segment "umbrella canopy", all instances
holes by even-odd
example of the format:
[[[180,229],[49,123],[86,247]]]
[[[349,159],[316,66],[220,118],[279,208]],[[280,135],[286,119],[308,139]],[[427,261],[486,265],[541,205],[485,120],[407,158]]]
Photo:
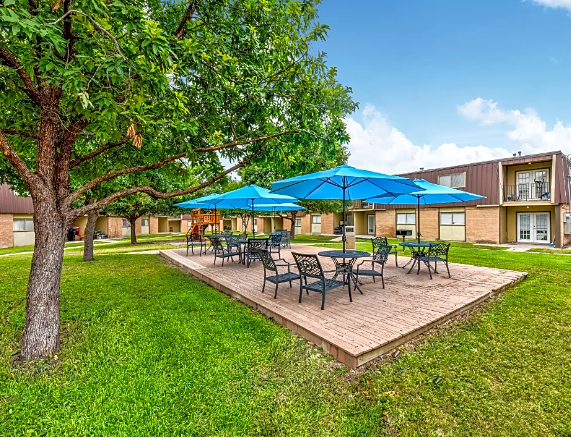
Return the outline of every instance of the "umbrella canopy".
[[[276,209],[281,204],[291,204],[299,201],[295,197],[271,193],[270,190],[254,185],[249,185],[220,195],[215,201],[219,208],[251,209],[252,215],[252,230],[255,236],[254,224],[256,204],[265,205],[275,205]],[[232,207],[222,207],[222,205],[232,205]]]
[[[257,211],[294,211],[305,210],[304,207],[297,204],[289,203],[285,204],[256,204],[254,208]]]
[[[291,178],[272,183],[273,193],[278,194],[291,195],[301,199],[343,200],[343,252],[346,248],[346,235],[345,231],[346,217],[345,200],[358,200],[372,197],[393,196],[424,190],[411,180],[407,178],[358,169],[347,165],[343,165],[332,169]]]
[[[367,202],[383,204],[416,205],[418,210],[417,229],[417,238],[420,243],[420,205],[427,205],[466,202],[485,198],[485,197],[456,189],[432,183],[425,180],[414,180],[414,182],[424,190],[392,197],[374,197],[366,199]]]

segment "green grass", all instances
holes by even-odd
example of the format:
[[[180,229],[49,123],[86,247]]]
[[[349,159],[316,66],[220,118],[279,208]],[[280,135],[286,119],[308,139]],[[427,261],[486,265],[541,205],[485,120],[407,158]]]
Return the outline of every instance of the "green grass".
[[[377,363],[356,373],[340,366],[296,336],[239,303],[172,268],[155,255],[109,255],[84,264],[78,256],[66,255],[62,285],[62,311],[63,345],[56,357],[23,365],[14,361],[24,320],[24,298],[30,255],[0,258],[0,435],[489,435],[571,435],[571,324],[571,258],[548,254],[517,253],[454,244],[450,253],[453,261],[529,272],[528,278],[467,318],[424,337],[421,343],[403,349],[396,359]]]

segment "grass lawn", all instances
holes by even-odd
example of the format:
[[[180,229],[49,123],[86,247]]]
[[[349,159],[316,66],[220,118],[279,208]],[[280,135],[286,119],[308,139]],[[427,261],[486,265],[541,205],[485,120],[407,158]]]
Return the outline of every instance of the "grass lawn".
[[[571,291],[571,257],[534,253],[518,253],[453,244],[452,261],[528,271],[529,278],[474,313],[468,320],[453,322],[413,347],[403,348],[397,358],[357,372],[342,367],[298,337],[237,302],[169,266],[156,255],[107,255],[87,264],[67,251],[62,284],[62,311],[63,345],[56,357],[25,365],[14,363],[24,319],[25,287],[31,256],[2,257],[0,261],[0,435],[470,435],[571,435]],[[108,247],[95,249],[98,255]]]

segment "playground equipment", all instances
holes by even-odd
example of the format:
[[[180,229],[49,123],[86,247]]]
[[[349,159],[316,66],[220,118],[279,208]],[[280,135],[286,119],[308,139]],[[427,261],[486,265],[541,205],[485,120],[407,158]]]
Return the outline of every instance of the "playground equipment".
[[[192,209],[190,215],[191,215],[191,219],[189,228],[187,232],[187,236],[192,235],[204,236],[204,233],[210,225],[215,233],[219,227],[220,221],[220,213],[202,213],[201,209]]]

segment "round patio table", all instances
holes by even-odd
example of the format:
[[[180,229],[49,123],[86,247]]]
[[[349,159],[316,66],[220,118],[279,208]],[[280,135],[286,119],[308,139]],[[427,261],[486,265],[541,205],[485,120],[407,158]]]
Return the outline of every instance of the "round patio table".
[[[332,279],[336,279],[339,274],[343,274],[344,283],[347,283],[349,288],[351,287],[351,280],[353,281],[355,289],[356,289],[362,294],[356,275],[353,272],[353,267],[357,259],[360,258],[369,257],[371,254],[365,251],[347,250],[328,250],[319,252],[318,255],[322,257],[327,257],[331,258],[335,265],[335,274]]]
[[[420,270],[421,257],[426,256],[426,249],[430,249],[430,247],[438,245],[437,243],[431,242],[403,242],[398,244],[404,248],[410,248],[411,252],[411,259],[403,266],[403,270],[410,263],[412,262],[412,265],[408,272],[409,274],[417,264],[418,266],[417,271],[417,275],[419,274]]]

